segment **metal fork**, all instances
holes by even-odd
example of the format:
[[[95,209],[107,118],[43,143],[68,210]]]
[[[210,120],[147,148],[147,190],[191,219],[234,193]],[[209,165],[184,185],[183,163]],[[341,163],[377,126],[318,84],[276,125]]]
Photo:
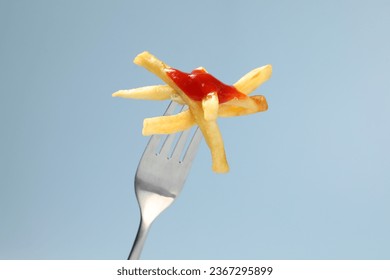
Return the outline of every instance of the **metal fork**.
[[[130,260],[139,259],[146,238],[151,225],[158,215],[171,205],[181,191],[183,187],[202,137],[201,131],[197,128],[187,147],[186,144],[191,130],[187,130],[181,133],[172,134],[168,135],[161,147],[162,135],[153,135],[148,144],[139,163],[135,177],[135,189],[136,195],[140,209],[141,216],[139,228],[132,248],[128,258]],[[170,115],[175,111],[176,103],[171,102],[168,107],[164,115]]]

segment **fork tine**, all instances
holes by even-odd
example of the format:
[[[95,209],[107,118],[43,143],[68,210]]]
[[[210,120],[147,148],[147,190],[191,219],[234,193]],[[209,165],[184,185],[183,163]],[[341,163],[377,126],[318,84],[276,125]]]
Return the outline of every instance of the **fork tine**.
[[[167,136],[163,144],[161,149],[160,154],[165,155],[168,157],[170,157],[170,156],[169,152],[171,151],[172,143],[174,142],[174,138],[175,140],[177,134],[175,133]],[[178,104],[172,101],[171,101],[165,113],[164,112],[165,117],[167,115],[172,115]],[[180,110],[180,111],[183,110],[184,106],[182,106]]]
[[[190,164],[193,160],[196,154],[196,152],[198,148],[202,138],[202,134],[200,129],[197,127],[195,132],[187,149],[183,158],[182,162],[185,163]]]
[[[152,135],[145,149],[144,154],[145,155],[147,153],[152,153],[156,154],[158,152],[156,151],[162,137],[162,135]]]
[[[169,157],[169,153],[171,149],[172,145],[173,142],[176,136],[176,132],[175,134],[171,134],[167,136],[162,146],[160,153],[161,155]]]
[[[172,158],[178,158],[180,161],[180,156],[181,156],[185,145],[187,141],[187,139],[191,130],[189,128],[181,133],[175,146],[172,154]]]
[[[172,115],[177,105],[177,103],[176,103],[172,101],[171,101],[166,110],[164,114],[164,116],[171,115]]]

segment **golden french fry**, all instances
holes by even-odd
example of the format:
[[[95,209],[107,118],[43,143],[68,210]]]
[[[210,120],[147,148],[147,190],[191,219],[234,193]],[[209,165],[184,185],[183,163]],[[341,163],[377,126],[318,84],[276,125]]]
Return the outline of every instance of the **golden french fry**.
[[[213,92],[209,94],[202,100],[202,106],[204,113],[204,119],[207,121],[214,121],[217,119],[218,115],[219,102],[217,93],[215,92]]]
[[[156,134],[170,134],[174,133],[188,129],[194,125],[195,125],[195,121],[190,111],[186,110],[175,115],[155,117],[151,118],[147,118],[144,120],[142,134],[145,136]]]
[[[190,111],[186,110],[182,112],[175,115],[169,116],[165,116],[150,118],[145,119],[142,133],[145,136],[156,134],[169,134],[174,133],[188,129],[196,124],[195,120]],[[255,110],[249,109],[245,106],[236,106],[226,103],[220,104],[218,110],[218,117],[233,117],[246,115],[264,111],[268,110],[268,105],[266,100],[264,96],[259,95],[257,96],[252,96],[250,97],[257,105]]]
[[[143,52],[134,59],[134,63],[145,68],[156,75],[174,89],[185,103],[189,106],[189,109],[203,134],[206,142],[210,149],[212,158],[212,165],[213,171],[220,173],[228,172],[229,168],[227,161],[221,133],[217,124],[216,121],[206,121],[204,118],[204,113],[201,102],[192,101],[167,75],[165,71],[169,66],[147,52]]]
[[[146,51],[141,53],[135,57],[134,62],[135,64],[143,67],[154,74],[161,79],[170,86],[177,91],[176,89],[178,88],[174,82],[166,75],[165,70],[167,68],[169,68],[169,66],[152,55],[148,52],[147,53]]]
[[[243,104],[238,104],[238,101],[234,106],[233,104],[229,104],[229,102],[222,104],[220,104],[219,111],[219,117],[230,117],[241,116],[255,113],[265,111],[268,109],[268,105],[265,97],[260,95],[256,95],[258,96],[251,96],[250,98],[256,105],[255,109],[251,108],[249,108]],[[243,102],[247,102],[246,98],[245,100],[240,101]]]
[[[249,110],[255,111],[257,108],[258,107],[256,101],[252,99],[248,96],[245,97],[247,98],[241,99],[235,98],[227,102],[226,102],[222,104],[228,105],[240,107],[242,107]]]
[[[224,147],[224,144],[220,130],[216,121],[208,121],[208,125],[204,126],[204,130],[202,130],[203,134],[205,137],[206,142],[209,146],[212,158],[212,171],[219,173],[224,173],[229,172],[229,166],[227,162],[226,155]]]
[[[259,68],[254,69],[245,75],[238,81],[234,84],[234,87],[241,92],[248,95],[271,77],[272,71],[272,66],[270,65],[266,65]]]
[[[167,85],[155,85],[153,86],[148,86],[127,90],[120,90],[112,94],[113,97],[117,97],[137,99],[154,100],[163,100],[170,99],[172,95],[176,95],[176,91],[169,86]]]

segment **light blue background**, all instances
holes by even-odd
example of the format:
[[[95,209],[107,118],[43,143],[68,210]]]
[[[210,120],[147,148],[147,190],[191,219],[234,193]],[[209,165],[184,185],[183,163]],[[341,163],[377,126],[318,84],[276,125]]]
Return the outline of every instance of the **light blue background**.
[[[273,64],[273,77],[257,92],[266,95],[270,111],[252,116],[219,120],[231,168],[228,175],[212,174],[208,149],[203,142],[181,197],[153,224],[142,258],[147,259],[390,259],[390,131],[389,127],[390,115],[390,1],[190,1],[0,1],[0,122],[1,126],[0,165],[0,259],[123,259],[127,257],[138,226],[139,214],[133,188],[134,173],[148,138],[141,135],[143,118],[162,114],[167,102],[139,101],[112,98],[110,94],[116,90],[160,83],[156,77],[131,62],[138,53],[147,50],[171,65],[186,71],[202,65],[225,83],[233,83],[249,70],[267,64]]]

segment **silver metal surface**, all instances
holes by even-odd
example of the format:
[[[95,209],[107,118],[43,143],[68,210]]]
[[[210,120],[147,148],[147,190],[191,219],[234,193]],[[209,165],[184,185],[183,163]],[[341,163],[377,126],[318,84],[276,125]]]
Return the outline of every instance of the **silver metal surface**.
[[[159,214],[172,204],[181,191],[185,182],[202,137],[200,130],[198,127],[190,140],[191,129],[183,132],[169,135],[164,139],[164,135],[153,135],[148,144],[140,161],[135,177],[135,190],[140,209],[141,217],[139,228],[132,248],[128,258],[130,260],[139,259],[147,234],[152,223]],[[176,107],[176,103],[171,102],[168,107],[164,115],[172,115]],[[190,142],[187,146],[187,138]]]

